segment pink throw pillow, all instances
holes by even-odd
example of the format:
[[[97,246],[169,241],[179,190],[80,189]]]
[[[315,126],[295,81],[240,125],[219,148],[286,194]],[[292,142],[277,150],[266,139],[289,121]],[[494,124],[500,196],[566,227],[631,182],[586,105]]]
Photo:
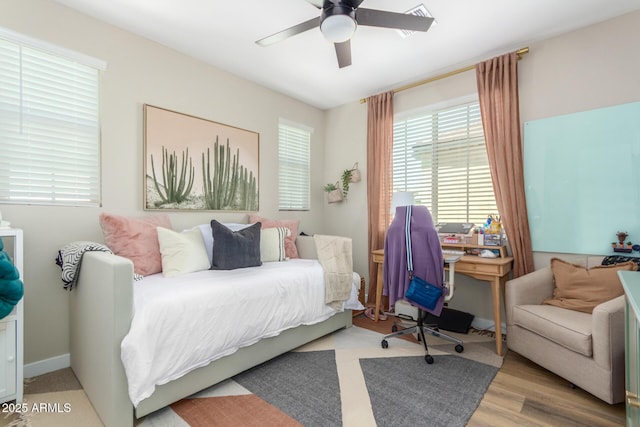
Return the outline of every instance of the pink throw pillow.
[[[300,222],[299,220],[276,220],[264,218],[255,214],[249,214],[249,223],[262,222],[262,228],[287,227],[290,231],[290,235],[285,238],[285,254],[289,259],[299,258],[298,252],[295,243]]]
[[[170,229],[172,228],[168,215],[164,214],[135,218],[121,216],[103,213],[98,217],[104,235],[105,243],[115,254],[129,259],[134,263],[134,272],[144,276],[162,272],[162,262],[157,231],[158,226]]]

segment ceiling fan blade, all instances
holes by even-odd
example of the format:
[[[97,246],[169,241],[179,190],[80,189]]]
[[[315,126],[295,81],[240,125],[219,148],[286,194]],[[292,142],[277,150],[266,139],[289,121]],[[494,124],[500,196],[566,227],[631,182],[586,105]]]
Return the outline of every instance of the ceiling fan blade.
[[[380,27],[416,31],[427,31],[431,25],[434,19],[429,17],[422,17],[414,15],[369,9],[360,8],[355,11],[356,20],[358,25]]]
[[[323,6],[323,0],[306,0],[306,1],[314,6],[319,9],[321,9]]]
[[[255,42],[257,44],[261,46],[267,46],[286,39],[293,36],[309,30],[315,28],[319,27],[320,23],[319,18],[314,18],[299,24],[266,37]]]
[[[351,60],[351,53],[350,40],[339,43],[334,43],[337,58],[338,62],[339,68],[343,68],[351,65],[352,61]]]
[[[342,4],[348,6],[352,7],[354,9],[358,8],[359,6],[363,1],[364,0],[342,0]]]

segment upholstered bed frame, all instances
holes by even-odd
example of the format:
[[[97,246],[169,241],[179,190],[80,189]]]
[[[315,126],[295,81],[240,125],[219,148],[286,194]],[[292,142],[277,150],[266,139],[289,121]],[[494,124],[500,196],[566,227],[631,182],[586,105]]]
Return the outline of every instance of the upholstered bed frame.
[[[339,329],[351,326],[351,310],[345,310],[320,323],[287,330],[275,337],[264,339],[229,356],[221,358],[174,381],[157,387],[153,395],[142,401],[135,409],[129,399],[127,381],[120,357],[120,343],[129,330],[133,314],[133,264],[128,259],[102,252],[88,252],[84,255],[77,285],[70,294],[71,366],[99,416],[106,427],[120,427],[133,426],[135,418],[139,418],[295,348]],[[314,258],[313,238],[297,238],[297,245],[302,258]]]

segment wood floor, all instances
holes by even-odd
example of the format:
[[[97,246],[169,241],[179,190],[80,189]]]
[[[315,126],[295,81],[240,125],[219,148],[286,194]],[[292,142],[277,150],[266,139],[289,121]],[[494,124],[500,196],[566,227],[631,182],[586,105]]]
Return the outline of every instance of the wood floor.
[[[468,426],[586,426],[625,426],[625,404],[610,405],[577,388],[571,388],[568,382],[512,351],[507,351],[503,365],[497,374],[476,411],[470,419]],[[353,319],[355,325],[388,334],[393,320],[374,322],[364,316],[358,316]]]

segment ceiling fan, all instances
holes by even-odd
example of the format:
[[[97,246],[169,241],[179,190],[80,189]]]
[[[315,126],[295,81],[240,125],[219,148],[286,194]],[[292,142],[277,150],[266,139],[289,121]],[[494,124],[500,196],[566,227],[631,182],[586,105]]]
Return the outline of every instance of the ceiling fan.
[[[305,0],[322,11],[319,18],[314,18],[261,39],[255,42],[261,46],[267,46],[314,28],[319,27],[325,38],[334,44],[339,67],[342,68],[351,65],[351,51],[350,40],[358,25],[398,29],[403,30],[426,32],[433,22],[434,18],[363,8],[359,7],[363,0]]]

